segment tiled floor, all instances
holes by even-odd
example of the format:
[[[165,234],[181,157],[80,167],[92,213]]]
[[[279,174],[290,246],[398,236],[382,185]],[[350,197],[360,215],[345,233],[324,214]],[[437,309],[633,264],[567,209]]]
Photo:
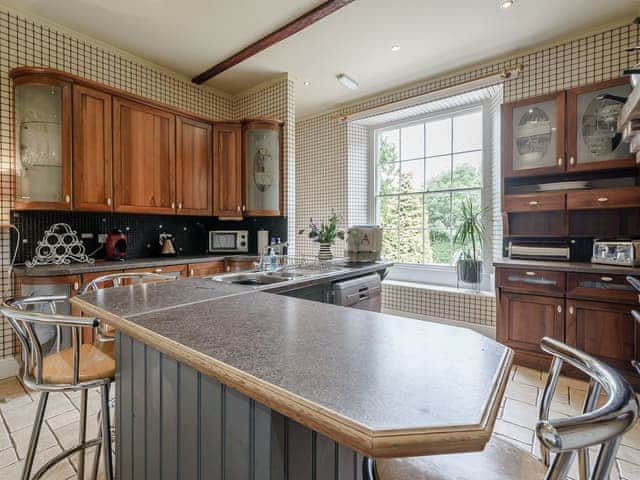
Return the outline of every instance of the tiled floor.
[[[510,441],[521,448],[537,455],[539,446],[533,430],[537,415],[537,408],[545,378],[545,373],[523,367],[514,367],[503,401],[495,427],[495,433]],[[0,479],[12,480],[19,478],[28,442],[37,402],[37,395],[26,393],[16,378],[0,380],[0,399],[6,399],[0,405]],[[36,467],[63,449],[76,444],[79,418],[79,394],[51,394],[40,442],[41,453],[36,456]],[[640,421],[623,439],[612,478],[619,480],[640,480]],[[568,378],[561,378],[552,406],[552,414],[559,416],[575,415],[580,412],[586,389],[586,383]],[[99,403],[98,391],[92,391],[89,396],[88,438],[94,438],[97,429],[96,416]],[[75,459],[60,464],[44,478],[61,479],[75,478]],[[571,478],[578,479],[575,463]],[[91,452],[88,456],[88,464],[93,457]]]

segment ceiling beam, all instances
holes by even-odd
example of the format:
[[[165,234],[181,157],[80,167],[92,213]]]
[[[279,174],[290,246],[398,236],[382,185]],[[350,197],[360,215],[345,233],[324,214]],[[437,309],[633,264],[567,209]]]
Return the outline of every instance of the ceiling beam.
[[[214,66],[192,78],[192,83],[201,84],[273,45],[295,34],[338,10],[355,0],[328,0],[280,28],[248,46]]]

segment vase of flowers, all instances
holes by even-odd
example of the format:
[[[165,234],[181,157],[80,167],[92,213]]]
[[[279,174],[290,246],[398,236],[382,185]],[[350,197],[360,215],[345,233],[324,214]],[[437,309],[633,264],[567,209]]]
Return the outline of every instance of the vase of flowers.
[[[309,229],[307,234],[310,239],[320,244],[318,259],[322,261],[331,260],[333,257],[331,247],[334,243],[336,238],[344,239],[344,231],[338,229],[338,218],[335,212],[332,211],[332,214],[327,223],[321,222],[319,227],[313,220],[313,218],[310,218]],[[302,228],[297,234],[304,234],[306,230]]]

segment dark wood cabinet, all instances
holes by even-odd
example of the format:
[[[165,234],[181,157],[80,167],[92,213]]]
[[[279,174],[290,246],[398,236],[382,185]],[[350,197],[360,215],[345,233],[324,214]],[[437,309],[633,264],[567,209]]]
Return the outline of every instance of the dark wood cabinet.
[[[504,195],[504,206],[503,210],[506,212],[534,212],[557,211],[563,211],[566,206],[566,196],[564,192],[549,192],[545,193]]]
[[[636,186],[630,186],[626,187],[622,187],[603,189],[584,190],[571,192],[567,192],[567,210],[589,210],[619,208],[627,208],[640,207],[640,187]]]
[[[213,203],[213,215],[227,217],[239,217],[243,215],[242,206],[243,197],[242,184],[242,127],[240,123],[215,123],[213,129],[213,145],[214,149],[213,162],[213,180],[214,190]]]
[[[112,99],[111,95],[84,86],[74,85],[73,90],[73,206],[74,210],[99,211],[109,211],[113,210],[112,151]]]
[[[115,97],[113,104],[114,112],[114,200],[115,212],[171,214],[175,212],[175,116],[170,113],[135,102]]]
[[[210,215],[212,211],[212,176],[211,172],[212,152],[211,144],[212,140],[212,125],[178,116],[176,120],[176,185],[177,213],[187,215]]]
[[[629,305],[600,302],[568,300],[567,309],[566,342],[580,350],[600,358],[615,368],[626,370],[631,370],[631,361],[638,358],[637,348],[640,343],[640,338],[630,313],[631,308]]]
[[[188,275],[191,277],[195,277],[208,275],[212,275],[220,273],[224,273],[225,269],[225,263],[223,259],[218,261],[206,262],[190,264],[188,266]]]
[[[564,299],[537,295],[522,294],[510,292],[501,292],[500,297],[499,312],[496,333],[498,341],[519,350],[540,353],[540,341],[545,335],[564,341]]]

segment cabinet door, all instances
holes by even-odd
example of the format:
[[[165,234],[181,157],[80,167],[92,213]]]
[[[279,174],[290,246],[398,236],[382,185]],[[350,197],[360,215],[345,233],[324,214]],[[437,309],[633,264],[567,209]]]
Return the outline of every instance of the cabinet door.
[[[82,289],[91,281],[99,277],[107,275],[122,273],[124,270],[113,270],[111,271],[96,272],[86,273],[82,274]],[[106,282],[101,282],[97,285],[99,289],[110,288],[114,288],[113,281],[108,281]]]
[[[587,353],[600,358],[615,368],[626,369],[631,369],[630,362],[638,356],[637,347],[640,339],[633,319],[630,313],[631,306],[601,302],[579,301],[569,300],[567,306],[568,310],[567,321],[567,343]]]
[[[526,194],[519,194],[505,195],[503,202],[503,212],[535,212],[558,211],[564,211],[566,204],[566,196],[564,192],[544,192],[546,193]]]
[[[243,124],[244,138],[243,151],[244,195],[243,212],[251,216],[276,216],[281,214],[282,206],[282,143],[281,125],[273,121],[247,121]]]
[[[114,180],[115,184],[114,199],[115,210],[119,212],[171,214],[175,212],[175,118],[173,114],[137,103],[116,97],[113,101],[114,115]]]
[[[187,276],[187,267],[186,263],[181,265],[171,265],[165,266],[144,268],[134,269],[129,269],[125,271],[133,273],[156,273],[179,279]]]
[[[212,275],[225,272],[225,263],[222,259],[218,261],[208,262],[189,264],[189,277],[199,276]]]
[[[105,93],[78,85],[73,86],[73,194],[73,207],[77,210],[100,211],[111,211],[113,194],[112,169],[112,113],[111,96]]]
[[[584,190],[567,192],[567,210],[581,210],[640,207],[640,187],[636,186],[623,187],[600,189]]]
[[[624,100],[630,94],[632,87],[627,78],[619,78],[573,89],[567,92],[567,154],[568,160],[567,171],[580,171],[619,168],[631,168],[635,166],[635,156],[630,153],[629,143],[622,141],[622,135],[617,131],[618,121]],[[605,98],[600,97],[605,94]]]
[[[71,112],[72,104],[70,83],[65,81],[43,75],[31,75],[14,79],[15,95],[15,152],[16,156],[15,171],[15,209],[20,210],[32,209],[39,210],[71,210]]]
[[[213,212],[214,216],[226,216],[237,217],[242,215],[242,154],[241,141],[242,129],[240,124],[215,124],[213,130],[213,142],[214,146],[213,169],[214,199]]]
[[[260,260],[257,257],[256,260],[248,260],[226,259],[226,272],[238,272],[243,271],[252,270],[256,269],[256,263]]]
[[[541,339],[546,335],[564,342],[564,299],[534,295],[518,294],[507,292],[501,292],[499,314],[497,320],[497,340],[516,349],[537,352],[541,351],[539,347]]]
[[[211,167],[211,146],[212,138],[210,125],[181,117],[176,118],[176,140],[177,144],[176,165],[176,187],[177,213],[187,215],[210,215],[212,206],[211,197],[211,186],[212,182]]]
[[[508,177],[518,176],[561,173],[565,171],[564,151],[565,147],[565,92],[537,97],[502,105],[502,134],[503,176]]]

